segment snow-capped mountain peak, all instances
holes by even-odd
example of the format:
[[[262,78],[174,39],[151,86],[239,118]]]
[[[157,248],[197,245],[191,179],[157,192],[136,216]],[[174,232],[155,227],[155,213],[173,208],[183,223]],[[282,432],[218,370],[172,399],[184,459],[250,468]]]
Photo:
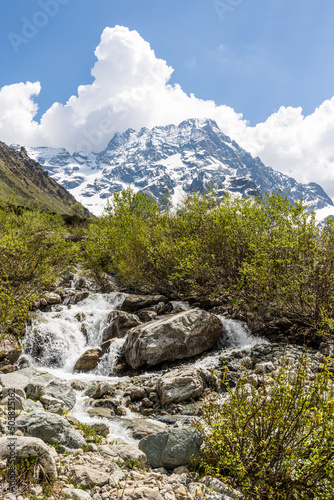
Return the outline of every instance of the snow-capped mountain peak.
[[[247,195],[262,195],[266,192],[281,190],[290,200],[303,198],[312,210],[320,210],[324,213],[334,213],[334,209],[332,201],[320,186],[314,183],[301,184],[291,178],[264,165],[259,158],[254,158],[222,132],[215,121],[210,119],[188,119],[178,125],[158,126],[151,129],[143,128],[138,132],[132,129],[114,135],[105,149],[100,152],[78,152],[71,155],[64,149],[41,148],[27,148],[28,155],[43,165],[52,177],[66,188],[84,205],[95,214],[101,214],[109,197],[116,191],[130,185],[136,190],[150,193],[157,201],[166,189],[169,190],[175,203],[187,193],[206,190],[208,185],[217,187],[219,196],[223,196],[226,191]]]

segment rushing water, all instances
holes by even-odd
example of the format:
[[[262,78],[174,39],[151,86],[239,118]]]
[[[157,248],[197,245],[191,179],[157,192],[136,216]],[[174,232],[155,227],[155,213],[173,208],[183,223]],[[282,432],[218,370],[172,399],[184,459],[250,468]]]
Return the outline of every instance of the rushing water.
[[[33,367],[47,371],[55,376],[69,381],[78,380],[89,382],[105,380],[112,384],[119,382],[121,378],[112,376],[113,370],[123,346],[125,339],[115,339],[111,344],[110,350],[102,357],[97,367],[89,373],[74,373],[74,366],[79,357],[87,350],[98,347],[102,344],[103,331],[107,324],[107,315],[122,303],[127,294],[113,292],[108,294],[91,293],[88,298],[75,305],[68,305],[64,304],[54,306],[50,312],[38,312],[33,314],[31,324],[27,329],[24,341],[24,352]],[[258,343],[266,343],[265,340],[252,337],[245,326],[239,322],[218,316],[224,327],[225,349],[236,349],[247,351],[254,345]],[[77,392],[77,403],[70,413],[82,422],[88,423],[97,420],[88,416],[87,409],[88,398],[81,392]],[[121,437],[126,441],[130,443],[134,441],[127,430],[123,428],[120,420],[111,421],[107,419],[101,419],[110,426],[110,437]],[[191,365],[195,367],[209,370],[218,366],[221,352],[217,351],[206,355]],[[183,302],[174,302],[173,306],[186,310],[190,309],[189,303]],[[123,377],[124,382],[129,377]]]

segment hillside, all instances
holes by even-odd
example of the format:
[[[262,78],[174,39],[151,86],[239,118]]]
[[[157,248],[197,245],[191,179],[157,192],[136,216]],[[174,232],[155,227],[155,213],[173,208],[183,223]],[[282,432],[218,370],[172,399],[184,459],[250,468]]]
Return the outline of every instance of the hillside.
[[[29,158],[24,148],[17,152],[0,141],[0,200],[7,202],[12,202],[17,205],[49,211],[62,214],[67,214],[71,213],[71,208],[77,201],[66,189],[49,176],[39,163]],[[89,216],[89,211],[84,208],[84,215]]]

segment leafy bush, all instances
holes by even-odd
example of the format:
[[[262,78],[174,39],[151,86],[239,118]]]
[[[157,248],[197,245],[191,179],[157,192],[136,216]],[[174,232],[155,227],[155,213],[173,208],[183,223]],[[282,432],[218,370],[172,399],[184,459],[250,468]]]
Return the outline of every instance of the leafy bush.
[[[334,498],[334,386],[332,376],[326,362],[322,367],[324,371],[310,376],[306,358],[301,358],[298,367],[284,365],[272,374],[271,382],[264,384],[257,390],[245,384],[245,380],[240,379],[235,389],[228,389],[228,396],[226,400],[219,403],[212,401],[203,408],[202,421],[197,424],[204,436],[205,449],[195,463],[196,469],[202,473],[217,476],[232,486],[240,488],[248,499],[294,500],[301,499],[329,500]]]
[[[291,203],[280,194],[267,195],[264,199],[256,198],[241,199],[228,195],[220,202],[213,191],[190,196],[177,211],[171,211],[168,205],[159,206],[152,198],[141,193],[135,193],[129,188],[114,195],[113,203],[103,217],[91,222],[87,234],[88,239],[85,250],[88,265],[98,273],[103,271],[116,274],[123,285],[148,291],[157,291],[182,297],[225,296],[235,303],[235,307],[248,311],[255,311],[259,304],[279,316],[284,315],[304,327],[328,333],[334,328],[334,220],[328,219],[322,229],[317,226],[314,215],[307,212],[302,202]]]
[[[66,233],[66,228],[61,217],[36,211],[24,210],[18,213],[8,208],[1,208],[0,213],[0,300],[3,305],[0,314],[0,326],[1,334],[12,333],[20,335],[29,309],[37,294],[50,288],[65,269],[78,259],[78,245],[65,241],[62,234]]]

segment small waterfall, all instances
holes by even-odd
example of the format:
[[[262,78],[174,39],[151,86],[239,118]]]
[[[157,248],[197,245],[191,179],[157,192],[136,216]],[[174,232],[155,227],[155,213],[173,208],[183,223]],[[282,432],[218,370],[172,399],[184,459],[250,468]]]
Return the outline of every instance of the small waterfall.
[[[244,351],[250,350],[254,345],[261,344],[268,344],[269,342],[265,339],[259,337],[255,337],[251,335],[246,325],[243,324],[238,321],[226,318],[220,315],[216,315],[222,323],[224,330],[224,343],[225,345],[223,349],[226,351],[233,349],[238,349]],[[212,354],[205,355],[202,359],[195,362],[193,366],[200,369],[210,370],[219,366],[220,362],[221,350],[220,350]]]
[[[109,294],[101,294],[93,293],[86,299],[74,305],[65,305],[55,306],[51,312],[38,313],[32,320],[32,324],[28,327],[24,341],[24,354],[29,356],[33,365],[39,368],[55,368],[66,373],[72,373],[75,364],[79,357],[88,349],[99,347],[102,341],[102,335],[107,315],[123,302],[126,295],[114,292]],[[116,363],[111,357],[117,355],[121,347],[120,343],[116,341],[108,357],[108,363],[112,366]],[[100,364],[105,375],[107,364],[107,360],[103,357]]]
[[[218,315],[218,317],[221,321],[223,325],[225,333],[227,337],[228,347],[234,348],[249,349],[254,346],[258,344],[266,344],[270,343],[267,340],[260,337],[255,337],[251,335],[246,325],[239,322],[231,319],[227,319],[222,316]]]

